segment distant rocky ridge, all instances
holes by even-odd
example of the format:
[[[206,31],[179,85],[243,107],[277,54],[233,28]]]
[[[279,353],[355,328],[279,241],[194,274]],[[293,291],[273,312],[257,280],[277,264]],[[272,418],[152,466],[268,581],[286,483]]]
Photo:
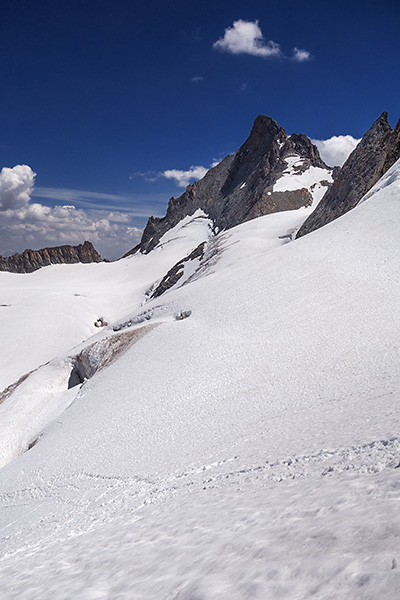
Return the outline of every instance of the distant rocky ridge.
[[[149,218],[140,243],[124,256],[137,252],[147,253],[153,249],[165,233],[180,222],[185,216],[193,214],[197,209],[202,209],[212,220],[216,229],[227,229],[259,216],[285,210],[291,210],[310,205],[313,199],[309,189],[303,188],[287,191],[274,191],[274,186],[288,167],[287,157],[297,157],[300,162],[296,167],[296,172],[301,173],[312,167],[324,168],[329,178],[332,171],[321,159],[318,150],[304,134],[292,134],[289,138],[284,129],[269,117],[260,115],[256,118],[249,137],[234,155],[227,156],[221,163],[209,170],[201,180],[190,185],[180,197],[170,199],[166,215],[162,218]],[[325,186],[330,184],[325,180]]]
[[[44,266],[55,264],[64,264],[81,263],[102,262],[101,257],[89,241],[85,241],[84,244],[80,244],[76,246],[66,245],[41,249],[36,251],[28,249],[21,254],[15,254],[9,257],[4,257],[0,256],[0,271],[7,271],[15,273],[30,273]]]
[[[387,112],[383,112],[364,135],[361,141],[347,159],[334,182],[324,196],[315,210],[304,223],[297,233],[297,238],[307,234],[327,224],[355,207],[361,199],[395,162],[400,156],[400,119],[393,131],[389,124]]]

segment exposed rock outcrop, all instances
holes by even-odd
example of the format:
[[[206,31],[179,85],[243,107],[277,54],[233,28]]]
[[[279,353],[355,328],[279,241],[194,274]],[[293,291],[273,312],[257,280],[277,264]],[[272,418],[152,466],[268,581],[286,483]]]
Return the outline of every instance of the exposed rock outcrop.
[[[101,257],[89,241],[85,241],[84,243],[77,246],[66,245],[41,249],[36,251],[28,249],[21,254],[15,254],[9,257],[4,257],[0,256],[0,271],[7,271],[15,273],[30,273],[44,266],[55,264],[62,264],[102,262]]]
[[[234,155],[227,156],[221,163],[209,170],[201,180],[190,185],[180,197],[170,199],[165,217],[161,218],[150,217],[143,234],[140,244],[125,255],[126,256],[139,250],[145,254],[155,247],[164,233],[179,223],[185,216],[193,214],[197,209],[203,210],[213,221],[215,228],[226,229],[259,216],[284,210],[297,209],[312,203],[312,197],[309,191],[304,188],[287,191],[274,191],[274,185],[288,166],[286,159],[290,157],[297,157],[301,163],[297,168],[303,171],[311,166],[323,168],[329,175],[331,171],[321,160],[318,150],[304,134],[292,134],[289,138],[284,129],[268,116],[259,115],[256,119],[249,137]]]
[[[172,267],[150,295],[150,299],[158,297],[171,288],[181,279],[184,273],[185,264],[189,262],[197,259],[201,260],[204,254],[205,242],[203,242],[194,250],[187,256]]]
[[[361,199],[393,164],[400,156],[400,119],[393,131],[389,124],[386,112],[383,112],[364,135],[361,141],[350,155],[333,183],[315,210],[305,222],[297,233],[297,238],[318,229],[354,208]]]

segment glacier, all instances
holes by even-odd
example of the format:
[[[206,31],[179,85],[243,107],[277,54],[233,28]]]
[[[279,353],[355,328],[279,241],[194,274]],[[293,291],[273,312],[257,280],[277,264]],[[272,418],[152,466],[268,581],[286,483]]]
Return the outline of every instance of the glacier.
[[[398,160],[355,209],[311,234],[291,241],[312,207],[263,216],[214,235],[206,214],[197,212],[169,231],[148,255],[136,254],[111,264],[54,265],[28,275],[0,273],[1,292],[0,323],[5,335],[1,350],[2,388],[33,372],[5,394],[0,406],[0,420],[5,424],[0,449],[4,466],[0,471],[0,588],[5,599],[99,600],[154,599],[195,600],[288,598],[397,599],[400,593],[400,441],[399,280],[400,164]],[[75,357],[89,345],[144,328],[116,358],[82,382],[68,388],[68,377]],[[150,292],[168,270],[204,241],[206,254],[169,291],[152,300]],[[94,324],[101,317],[107,325],[98,329]]]

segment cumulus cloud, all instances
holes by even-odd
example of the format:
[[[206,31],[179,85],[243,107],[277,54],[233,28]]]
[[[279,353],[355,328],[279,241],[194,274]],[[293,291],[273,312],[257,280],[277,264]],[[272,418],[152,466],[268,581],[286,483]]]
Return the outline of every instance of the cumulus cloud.
[[[91,241],[102,256],[111,259],[116,259],[126,252],[139,241],[142,229],[130,226],[131,219],[129,215],[121,214],[88,212],[70,205],[50,207],[37,203],[33,203],[17,209],[8,209],[0,214],[1,255],[22,251],[26,248],[38,249],[43,247],[68,244],[75,245],[81,243],[87,239]]]
[[[293,53],[292,60],[296,62],[303,62],[307,61],[311,59],[311,55],[309,51],[295,47],[293,50]]]
[[[213,44],[213,48],[233,54],[248,54],[265,58],[272,57],[277,57],[281,56],[280,45],[272,41],[265,42],[263,35],[257,21],[246,21],[239,19],[233,23],[232,27],[226,28],[223,37]]]
[[[320,153],[322,159],[328,166],[342,166],[350,154],[361,140],[355,138],[350,135],[341,135],[339,136],[334,136],[326,140],[321,140],[313,139],[312,141],[317,147]]]
[[[25,165],[18,165],[12,168],[4,167],[0,173],[0,211],[26,206],[29,203],[34,185],[35,174],[29,166]]]
[[[140,241],[141,229],[132,224],[133,213],[116,210],[116,205],[123,200],[123,196],[73,190],[54,190],[47,188],[41,188],[40,196],[68,202],[67,204],[50,207],[39,203],[30,202],[34,191],[34,182],[35,174],[28,165],[18,165],[12,168],[3,168],[0,173],[0,254],[7,255],[22,251],[27,248],[38,249],[43,247],[67,244],[77,245],[88,239],[92,242],[102,256],[111,259],[117,259]],[[77,208],[71,203],[75,198],[83,203],[87,202],[91,208]],[[140,206],[136,213],[147,217],[149,211]],[[111,206],[112,210],[107,209]]]
[[[180,187],[186,187],[191,182],[195,180],[201,179],[207,173],[208,169],[202,166],[191,166],[188,170],[184,171],[184,170],[173,169],[167,170],[161,173],[163,177],[174,180],[176,184]]]

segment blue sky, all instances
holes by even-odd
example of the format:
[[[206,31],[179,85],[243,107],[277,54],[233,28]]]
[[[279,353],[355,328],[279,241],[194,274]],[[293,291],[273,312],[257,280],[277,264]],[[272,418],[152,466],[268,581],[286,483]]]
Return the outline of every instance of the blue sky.
[[[247,0],[183,2],[113,0],[2,0],[0,28],[1,87],[0,168],[26,164],[36,173],[35,187],[25,178],[29,200],[16,196],[12,208],[23,212],[0,216],[1,254],[36,246],[78,242],[79,236],[93,237],[96,245],[109,238],[99,250],[115,259],[124,245],[136,240],[149,214],[163,215],[170,195],[180,196],[184,188],[160,173],[177,170],[187,171],[192,166],[209,167],[213,162],[236,150],[248,135],[254,118],[261,113],[271,116],[290,133],[298,131],[322,140],[341,134],[359,138],[383,110],[387,110],[393,127],[399,117],[400,3],[385,1],[292,2]],[[21,183],[12,172],[3,186],[3,190]],[[50,211],[57,205],[75,206],[57,214]],[[32,204],[43,206],[32,211]],[[102,220],[102,229],[94,226]]]

